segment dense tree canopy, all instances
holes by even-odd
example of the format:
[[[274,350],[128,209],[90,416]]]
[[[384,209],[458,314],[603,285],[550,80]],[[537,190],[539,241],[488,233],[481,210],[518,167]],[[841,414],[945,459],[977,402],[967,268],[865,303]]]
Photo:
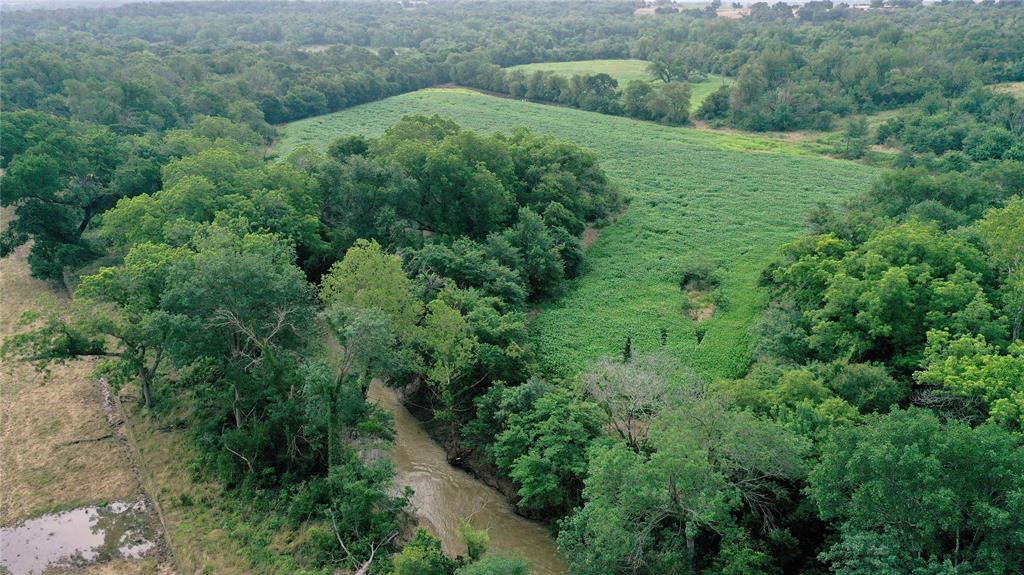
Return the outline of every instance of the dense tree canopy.
[[[461,522],[466,557],[448,557],[436,536],[410,528],[410,495],[377,450],[394,436],[391,418],[366,396],[373,381],[394,387],[456,462],[502,489],[520,513],[551,524],[573,573],[594,575],[835,573],[843,575],[1014,574],[1024,566],[1024,104],[1005,83],[1024,81],[1024,25],[1019,2],[879,2],[869,11],[830,2],[755,4],[739,19],[717,17],[720,3],[689,9],[661,4],[649,15],[622,1],[493,3],[446,0],[426,3],[150,3],[101,9],[5,10],[2,55],[2,205],[14,214],[0,238],[3,257],[26,244],[32,273],[73,291],[70,304],[26,315],[23,332],[4,340],[2,356],[47,365],[81,356],[100,356],[98,371],[126,399],[137,393],[141,417],[162,418],[188,430],[199,457],[189,471],[224,486],[224,495],[302,535],[274,547],[310,573],[518,575],[530,572],[524,559],[487,550],[488,533]],[[865,195],[808,213],[808,233],[784,246],[760,278],[766,307],[756,331],[757,355],[744,378],[707,381],[665,354],[635,355],[629,338],[620,357],[598,361],[579,375],[546,372],[529,321],[589,271],[581,240],[629,205],[591,150],[512,126],[477,134],[442,116],[407,116],[375,137],[340,134],[322,153],[303,147],[277,158],[274,125],[448,82],[502,95],[674,125],[690,123],[692,84],[713,73],[729,80],[696,108],[695,116],[713,126],[755,130],[831,129],[845,116],[835,154],[892,164]],[[620,83],[608,74],[523,73],[514,64],[601,58],[647,59],[654,80]],[[697,264],[685,268],[679,287],[712,290],[725,275]]]

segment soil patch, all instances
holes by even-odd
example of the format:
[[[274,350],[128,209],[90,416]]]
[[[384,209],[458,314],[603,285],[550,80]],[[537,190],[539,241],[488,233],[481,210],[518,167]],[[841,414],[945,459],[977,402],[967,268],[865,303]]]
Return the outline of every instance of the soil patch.
[[[708,294],[702,291],[694,289],[684,290],[689,301],[688,310],[689,317],[694,321],[699,323],[710,319],[714,314],[717,308],[715,304],[708,295]]]
[[[581,243],[583,249],[586,250],[600,237],[602,230],[590,224],[585,228]]]

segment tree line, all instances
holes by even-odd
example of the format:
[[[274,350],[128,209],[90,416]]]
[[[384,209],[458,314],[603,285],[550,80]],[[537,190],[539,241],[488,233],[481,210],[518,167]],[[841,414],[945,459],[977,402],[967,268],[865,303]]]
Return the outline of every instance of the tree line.
[[[32,273],[74,291],[70,310],[45,309],[26,318],[29,329],[5,342],[4,354],[45,365],[86,354],[104,357],[98,373],[160,417],[184,409],[203,473],[225,485],[228,495],[290,527],[310,527],[288,570],[327,573],[340,568],[398,574],[525,573],[522,559],[485,552],[486,536],[466,526],[467,556],[453,560],[426,531],[407,535],[408,493],[394,491],[391,465],[363,457],[394,434],[389,417],[365,398],[373,379],[398,387],[420,406],[445,448],[477,472],[504,480],[519,511],[551,523],[574,574],[767,573],[1014,574],[1023,563],[1022,351],[1024,190],[1019,102],[982,85],[1022,79],[1019,8],[1009,2],[858,12],[819,3],[808,12],[758,6],[741,22],[682,12],[635,19],[629,3],[533,3],[506,22],[506,7],[455,1],[430,5],[222,3],[132,5],[109,10],[14,11],[5,17],[2,203],[17,215],[0,239],[4,256],[29,241]],[[737,82],[709,97],[699,116],[749,130],[825,126],[841,115],[902,107],[876,129],[849,128],[849,156],[866,143],[897,144],[906,151],[865,197],[808,214],[809,234],[784,247],[760,281],[770,301],[758,327],[758,355],[744,379],[710,381],[663,354],[634,356],[629,342],[575,378],[558,381],[538,369],[528,327],[530,308],[558,297],[587,267],[580,241],[587,226],[602,226],[626,205],[592,153],[528,130],[482,136],[439,117],[406,117],[377,138],[341,137],[321,153],[305,148],[268,163],[265,148],[274,124],[449,80],[520,97],[672,123],[687,122],[688,82],[704,72],[735,76]],[[660,82],[618,85],[609,76],[522,75],[502,67],[533,60],[638,56],[650,60]],[[681,282],[713,281],[713,270],[688,270]]]
[[[13,11],[8,17],[1,72],[6,88],[1,98],[7,110],[32,109],[110,126],[120,134],[139,134],[186,126],[197,114],[230,117],[271,138],[271,126],[446,82],[455,82],[525,98],[679,124],[688,121],[688,93],[682,85],[638,85],[615,96],[615,84],[602,75],[567,78],[525,76],[502,68],[522,63],[607,58],[637,58],[651,61],[653,75],[665,84],[684,83],[709,72],[736,79],[706,101],[697,116],[709,123],[756,131],[830,128],[838,118],[977,93],[980,85],[1024,80],[1019,2],[948,4],[861,11],[823,1],[795,8],[782,3],[752,6],[749,16],[733,21],[702,10],[634,18],[628,2],[590,2],[573,6],[537,0],[507,19],[500,5],[455,1],[412,6],[354,2],[342,6],[268,3],[226,3],[135,5],[100,11],[85,9]],[[1021,135],[1017,124],[972,110],[975,120]]]

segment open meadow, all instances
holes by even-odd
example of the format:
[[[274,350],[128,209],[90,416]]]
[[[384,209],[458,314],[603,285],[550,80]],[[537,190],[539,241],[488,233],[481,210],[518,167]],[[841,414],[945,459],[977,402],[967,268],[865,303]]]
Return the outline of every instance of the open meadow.
[[[712,376],[742,376],[750,361],[754,339],[750,329],[765,299],[756,286],[758,275],[784,242],[801,234],[804,214],[819,201],[834,204],[849,196],[867,189],[878,170],[864,165],[808,155],[804,149],[773,139],[672,127],[577,110],[493,97],[466,90],[429,89],[286,125],[281,131],[280,156],[304,144],[323,150],[333,139],[346,134],[378,135],[406,114],[435,114],[452,117],[463,126],[488,133],[523,126],[580,144],[598,153],[603,167],[632,203],[624,215],[606,228],[588,251],[588,272],[559,298],[542,309],[530,328],[548,374],[570,376],[601,356],[620,356],[627,337],[632,339],[634,353],[659,348],[662,328],[667,332],[667,347],[690,365]],[[690,317],[687,295],[679,287],[681,269],[696,260],[711,262],[723,277],[715,313],[700,325]],[[697,332],[707,332],[698,345]]]
[[[648,61],[636,59],[601,59],[592,60],[530,63],[511,67],[508,69],[521,71],[527,74],[537,71],[555,72],[567,76],[605,73],[616,79],[621,85],[632,80],[655,80],[654,76],[648,71]]]
[[[648,62],[644,60],[630,59],[603,59],[597,60],[534,63],[511,67],[510,70],[519,70],[527,74],[536,71],[543,71],[554,72],[567,76],[605,73],[617,80],[621,88],[631,80],[659,81],[648,71]],[[691,91],[690,112],[696,111],[705,98],[721,86],[731,84],[733,79],[709,73],[704,81],[690,83]]]

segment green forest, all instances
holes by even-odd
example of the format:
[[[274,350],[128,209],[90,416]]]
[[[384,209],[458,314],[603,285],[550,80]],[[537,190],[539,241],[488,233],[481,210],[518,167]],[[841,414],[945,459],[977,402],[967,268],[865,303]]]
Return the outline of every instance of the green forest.
[[[85,443],[127,459],[157,535],[150,551],[56,559],[49,566],[87,573],[161,573],[421,575],[1013,575],[1024,572],[1024,89],[1024,5],[1018,0],[872,0],[871,4],[649,4],[611,0],[256,2],[201,1],[92,6],[4,7],[0,67],[0,283],[4,324],[0,454],[10,488],[0,524],[9,541],[28,523],[87,505],[110,506],[107,492],[59,495],[81,473],[102,484],[103,470],[81,470],[38,447],[79,415],[36,402],[32,389],[62,390],[71,366],[89,365],[87,404],[106,434],[61,441],[60,449]],[[517,524],[481,502],[473,513],[439,519],[431,508],[457,508],[434,484],[443,472],[495,495]],[[443,453],[442,471],[419,468],[395,455],[410,440],[408,414],[419,434]],[[15,547],[3,547],[0,573],[34,573]],[[523,530],[538,529],[544,549],[509,545]],[[17,494],[56,494],[39,504]]]

